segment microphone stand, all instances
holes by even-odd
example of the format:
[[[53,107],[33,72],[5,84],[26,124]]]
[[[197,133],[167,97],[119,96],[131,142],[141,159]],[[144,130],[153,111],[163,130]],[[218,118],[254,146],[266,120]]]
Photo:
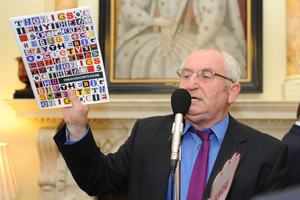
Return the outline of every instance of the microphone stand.
[[[171,155],[170,168],[171,166],[171,200],[173,200],[173,190],[174,172],[175,174],[175,200],[180,200],[180,171],[181,151],[181,144],[180,146],[181,137],[183,130],[183,126],[184,126],[182,122],[183,120],[183,116],[180,112],[175,115],[175,122],[173,123],[172,132],[173,136],[172,140]]]
[[[181,174],[180,174],[181,158],[181,146],[179,147],[178,162],[177,167],[175,173],[175,200],[180,200],[180,189],[181,191],[180,184],[180,180]]]

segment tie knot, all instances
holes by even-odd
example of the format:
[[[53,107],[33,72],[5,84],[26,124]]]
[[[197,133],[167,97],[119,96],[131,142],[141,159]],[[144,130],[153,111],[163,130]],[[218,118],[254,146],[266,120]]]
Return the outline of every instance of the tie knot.
[[[209,140],[209,136],[212,132],[211,130],[205,131],[199,131],[195,129],[191,126],[189,129],[191,129],[189,130],[195,133],[200,137],[202,141],[206,141]]]

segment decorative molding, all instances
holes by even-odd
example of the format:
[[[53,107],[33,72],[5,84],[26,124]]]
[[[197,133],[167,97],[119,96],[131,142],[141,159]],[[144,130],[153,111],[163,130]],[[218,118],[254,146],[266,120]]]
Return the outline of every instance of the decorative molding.
[[[139,100],[129,100],[124,99],[120,100],[112,100],[108,103],[91,104],[90,106],[89,119],[113,119],[128,118],[137,119],[152,116],[164,114],[168,114],[172,113],[171,107],[170,100],[147,100],[143,99]],[[9,105],[11,107],[16,110],[17,117],[36,118],[63,118],[62,109],[60,108],[44,110],[39,110],[34,99],[19,99],[15,100],[5,100]]]
[[[63,119],[61,118],[30,118],[31,121],[38,124],[47,124],[49,128],[50,127],[54,127],[53,126],[57,127],[57,124],[59,124],[63,122]]]
[[[107,103],[91,104],[90,106],[89,119],[137,119],[159,115],[165,115],[173,113],[172,110],[170,100],[166,99],[124,99],[113,99]],[[237,100],[231,105],[230,110],[231,115],[238,119],[295,119],[296,112],[299,101],[297,100]],[[55,118],[62,119],[63,117],[61,109],[39,110],[34,99],[20,99],[16,100],[5,100],[9,105],[11,107],[16,110],[17,117],[52,119]]]
[[[235,118],[239,120],[242,119],[281,119],[279,120],[288,119],[292,119],[296,120],[296,113],[299,102],[300,101],[294,100],[239,100],[237,101],[231,105],[230,110],[231,115],[235,117]]]
[[[38,180],[38,184],[40,187],[40,199],[55,199],[56,178],[57,178],[56,174],[57,160],[59,152],[52,138],[56,132],[56,128],[42,128],[38,131],[37,136],[37,145],[40,158],[41,168],[41,174]]]

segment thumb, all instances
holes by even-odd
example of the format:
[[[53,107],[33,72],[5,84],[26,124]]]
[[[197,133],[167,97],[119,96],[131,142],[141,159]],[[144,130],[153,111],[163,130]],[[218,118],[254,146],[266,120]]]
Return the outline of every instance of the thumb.
[[[81,104],[81,103],[76,94],[76,91],[71,89],[68,89],[67,92],[69,98],[72,104],[72,105],[76,106],[80,104]]]

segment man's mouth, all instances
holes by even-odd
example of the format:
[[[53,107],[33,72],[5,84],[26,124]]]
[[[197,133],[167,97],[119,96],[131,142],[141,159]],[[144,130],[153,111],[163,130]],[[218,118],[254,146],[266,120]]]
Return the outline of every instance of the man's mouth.
[[[191,99],[192,102],[196,102],[201,100],[200,99],[193,97]]]

